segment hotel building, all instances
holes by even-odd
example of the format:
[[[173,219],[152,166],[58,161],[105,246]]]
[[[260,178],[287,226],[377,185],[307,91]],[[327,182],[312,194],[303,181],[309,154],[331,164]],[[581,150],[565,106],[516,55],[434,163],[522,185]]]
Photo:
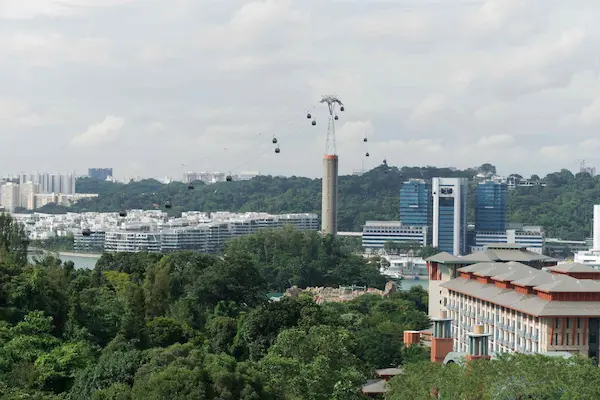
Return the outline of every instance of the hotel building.
[[[504,263],[512,261],[519,262],[537,269],[556,265],[558,260],[535,252],[530,251],[524,246],[513,244],[496,244],[485,246],[484,250],[461,257],[454,256],[446,252],[439,253],[427,259],[428,272],[429,278],[429,315],[433,318],[438,318],[442,299],[447,294],[447,290],[441,285],[446,282],[459,277],[458,269],[465,266],[483,262],[497,262]]]

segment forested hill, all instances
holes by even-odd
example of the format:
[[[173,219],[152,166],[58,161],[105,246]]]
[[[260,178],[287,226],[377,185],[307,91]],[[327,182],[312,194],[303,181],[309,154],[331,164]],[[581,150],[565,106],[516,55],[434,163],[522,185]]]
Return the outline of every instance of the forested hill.
[[[177,213],[188,210],[245,212],[250,211],[261,211],[273,213],[300,212],[312,212],[320,214],[321,204],[321,180],[294,176],[288,178],[261,176],[248,181],[230,182],[208,185],[197,182],[194,190],[188,190],[187,186],[181,183],[162,184],[154,180],[148,180],[127,184],[120,184],[83,179],[78,181],[77,191],[84,193],[98,193],[100,197],[82,201],[72,207],[70,211],[117,211],[122,208],[129,209],[153,209],[155,204],[161,207],[169,198],[173,205],[172,212]],[[509,198],[509,211],[510,221],[545,226],[549,236],[567,239],[585,239],[590,233],[593,204],[600,203],[600,177],[592,177],[586,173],[574,175],[569,171],[563,169],[542,179],[548,186],[521,187],[511,192]],[[409,178],[454,177],[474,178],[478,171],[473,168],[465,171],[431,167],[387,167],[382,165],[359,176],[340,176],[339,181],[339,230],[358,231],[366,220],[395,220],[399,218],[399,191],[403,182]],[[51,205],[39,210],[45,212],[64,212],[68,209]],[[472,181],[470,195],[470,220],[472,221],[474,183]]]

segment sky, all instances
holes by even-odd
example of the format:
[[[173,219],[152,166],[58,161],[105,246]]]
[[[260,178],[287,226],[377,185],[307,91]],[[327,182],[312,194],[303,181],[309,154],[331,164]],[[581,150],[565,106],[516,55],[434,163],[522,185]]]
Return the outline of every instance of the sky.
[[[88,167],[114,167],[116,177],[147,176],[179,178],[185,171],[258,171],[269,175],[320,176],[327,132],[327,108],[318,102],[323,94],[334,94],[346,105],[335,126],[341,174],[373,168],[386,159],[389,165],[473,167],[490,161],[503,174],[542,175],[565,168],[578,171],[580,159],[600,169],[600,29],[600,3],[596,0],[267,0],[261,1],[213,0],[0,0],[0,175],[34,171],[86,173]],[[277,137],[281,153],[275,154],[271,138]],[[305,116],[309,111],[318,123],[313,127]]]

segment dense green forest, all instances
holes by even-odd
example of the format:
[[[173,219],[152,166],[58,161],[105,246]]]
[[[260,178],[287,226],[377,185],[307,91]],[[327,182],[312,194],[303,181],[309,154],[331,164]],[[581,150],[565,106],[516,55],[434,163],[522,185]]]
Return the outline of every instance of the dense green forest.
[[[560,399],[572,399],[591,400],[600,398],[600,369],[589,360],[579,357],[566,358],[531,355],[501,353],[493,360],[474,360],[467,367],[451,363],[446,365],[427,362],[409,363],[403,367],[403,373],[390,380],[390,389],[386,396],[386,400],[429,400],[434,398],[443,399],[479,400]],[[437,392],[437,397],[431,394]]]
[[[356,283],[382,287],[385,282],[378,273],[376,265],[344,251],[336,239],[322,238],[315,233],[286,230],[278,233],[266,231],[231,242],[222,257],[189,252],[165,254],[104,254],[93,270],[76,270],[73,264],[48,257],[29,265],[27,259],[27,240],[22,227],[8,216],[0,215],[0,398],[10,400],[24,399],[55,400],[215,399],[222,400],[336,400],[360,399],[360,385],[373,375],[373,369],[422,361],[428,358],[428,350],[403,347],[402,332],[407,329],[425,329],[430,323],[426,313],[427,293],[419,287],[385,297],[366,294],[351,302],[316,305],[310,296],[285,297],[279,302],[267,301],[267,291],[283,289],[293,284],[318,286]]]
[[[162,184],[158,181],[152,180],[122,184],[91,180],[86,178],[78,180],[77,191],[83,193],[99,193],[99,198],[82,200],[69,209],[53,205],[47,205],[38,211],[56,213],[71,211],[117,211],[121,209],[150,209],[161,207],[169,200],[174,204],[171,213],[176,214],[188,210],[213,211],[261,211],[273,213],[300,212],[312,212],[320,214],[321,204],[321,180],[293,176],[288,178],[260,176],[248,181],[231,182],[208,185],[196,181],[194,191],[181,183]],[[600,202],[600,176],[592,177],[586,173],[574,175],[567,169],[547,175],[543,180],[547,186],[520,187],[509,193],[509,221],[544,226],[549,236],[575,240],[589,237],[594,204]],[[339,229],[345,231],[360,231],[365,220],[397,220],[399,216],[399,192],[403,182],[410,178],[453,177],[466,177],[471,179],[481,170],[496,169],[485,163],[482,167],[462,171],[445,168],[427,167],[405,167],[399,168],[382,165],[359,176],[340,176],[339,181]],[[473,221],[473,209],[475,181],[471,181],[469,219]],[[541,180],[536,175],[533,180]]]

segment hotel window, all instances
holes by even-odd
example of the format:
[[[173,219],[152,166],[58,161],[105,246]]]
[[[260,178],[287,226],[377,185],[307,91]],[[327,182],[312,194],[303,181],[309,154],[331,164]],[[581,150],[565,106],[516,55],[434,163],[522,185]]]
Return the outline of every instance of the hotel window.
[[[581,327],[581,318],[577,318],[577,329],[580,329]]]
[[[560,328],[560,319],[556,318],[555,321],[555,328]]]
[[[569,333],[566,333],[565,338],[565,345],[569,346],[567,345],[569,345],[569,340],[570,336]]]
[[[555,345],[559,344],[558,343],[558,335],[556,332],[554,335],[554,340],[552,344]]]
[[[578,345],[579,347],[580,343],[580,333],[577,333],[576,338],[576,345]]]

